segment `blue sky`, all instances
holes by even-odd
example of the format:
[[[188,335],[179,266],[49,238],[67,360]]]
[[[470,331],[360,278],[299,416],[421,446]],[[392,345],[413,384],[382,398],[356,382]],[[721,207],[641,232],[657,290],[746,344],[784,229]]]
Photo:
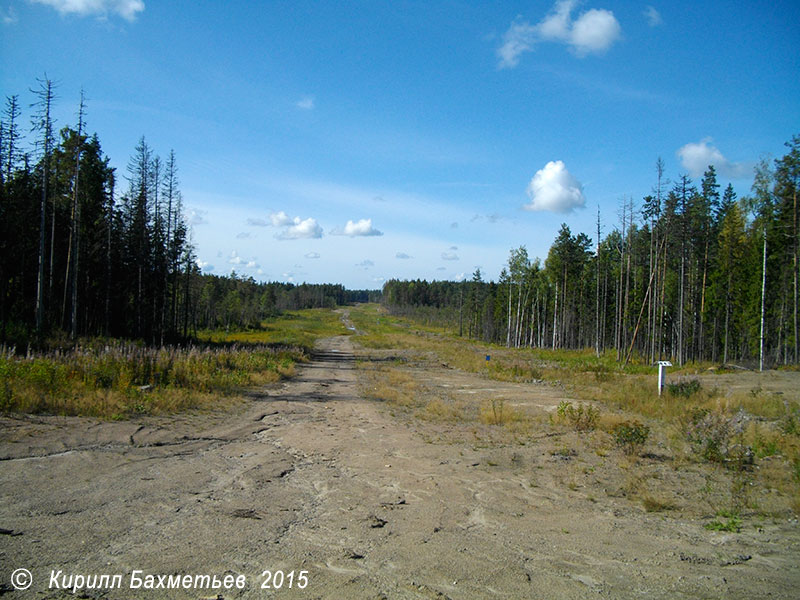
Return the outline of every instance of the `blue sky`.
[[[606,234],[617,224],[623,197],[639,202],[656,184],[655,161],[662,156],[670,180],[687,172],[698,181],[706,164],[714,163],[724,184],[731,182],[740,196],[749,193],[753,166],[762,156],[781,157],[785,142],[800,131],[800,5],[796,2],[625,2],[613,0],[501,2],[156,2],[152,0],[0,0],[0,93],[19,94],[26,124],[32,89],[44,74],[58,82],[57,125],[74,124],[81,87],[88,97],[88,123],[121,175],[141,135],[163,159],[174,149],[199,262],[208,273],[244,273],[261,280],[340,282],[351,288],[377,288],[387,278],[457,279],[480,267],[487,278],[496,279],[512,247],[526,245],[530,255],[544,258],[562,222],[593,237],[598,206]]]

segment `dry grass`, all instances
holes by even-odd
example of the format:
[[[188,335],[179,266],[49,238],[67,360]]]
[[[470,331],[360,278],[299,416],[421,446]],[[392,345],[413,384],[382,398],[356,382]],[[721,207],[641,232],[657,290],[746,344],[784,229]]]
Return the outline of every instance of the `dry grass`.
[[[307,360],[307,351],[318,337],[346,333],[338,315],[329,310],[293,311],[266,322],[260,330],[240,332],[206,332],[199,343],[186,347],[153,348],[134,343],[102,340],[84,340],[76,347],[33,356],[19,357],[7,348],[0,355],[0,412],[11,412],[93,416],[103,418],[120,419],[139,414],[162,414],[194,409],[208,409],[230,404],[241,388],[269,384],[295,374],[295,363]]]
[[[511,402],[504,398],[492,398],[472,397],[468,400],[454,397],[442,388],[433,388],[422,383],[411,373],[403,369],[382,364],[376,365],[368,361],[362,361],[358,363],[362,393],[364,397],[377,401],[384,402],[393,409],[399,409],[421,420],[467,424],[481,423],[487,425],[518,427],[528,420],[526,414],[513,406]]]
[[[421,418],[434,421],[449,422],[463,422],[471,420],[469,415],[470,413],[468,405],[461,401],[455,401],[449,398],[435,397],[425,403],[424,410],[419,413]]]
[[[774,516],[800,511],[800,390],[777,392],[769,377],[748,373],[711,371],[701,364],[670,370],[669,380],[677,384],[658,396],[654,367],[638,363],[622,368],[611,355],[596,357],[592,351],[556,351],[537,349],[512,349],[465,340],[440,329],[421,325],[411,320],[390,317],[375,305],[352,310],[351,317],[365,334],[356,340],[367,348],[392,348],[413,362],[481,374],[490,379],[522,383],[544,380],[563,389],[567,397],[599,409],[595,432],[579,434],[578,443],[595,460],[610,461],[609,477],[616,471],[632,473],[621,492],[648,511],[700,510],[701,514],[748,510]],[[429,389],[411,379],[413,401],[404,401],[412,416],[429,420],[474,423],[491,443],[491,430],[511,432],[520,443],[529,443],[549,428],[560,436],[574,436],[573,427],[555,413],[549,417],[530,415],[514,406],[514,397],[470,397],[468,404],[455,402],[439,389]],[[728,442],[731,453],[718,462],[709,462],[687,438],[694,410],[717,415],[735,431],[734,420],[744,416],[744,429]],[[650,429],[650,436],[635,457],[628,457],[614,444],[614,428],[627,421],[638,421]],[[404,386],[389,384],[384,395],[400,394]],[[669,474],[669,485],[654,478],[659,469]],[[692,488],[680,493],[681,505],[669,489]],[[754,465],[735,458],[737,454],[752,458]],[[763,381],[749,389],[740,382]]]
[[[514,408],[505,398],[493,398],[482,401],[480,409],[479,419],[482,423],[490,425],[503,425],[522,422],[526,420],[526,415],[519,410]]]
[[[0,410],[5,412],[44,413],[67,415],[85,415],[106,418],[121,418],[134,414],[162,414],[217,405],[216,397],[243,387],[266,384],[294,374],[294,364],[304,356],[301,350],[263,346],[249,346],[169,348],[154,349],[122,344],[100,348],[77,348],[70,352],[23,358],[6,355],[0,356]]]
[[[393,406],[408,409],[419,407],[419,385],[412,376],[398,369],[382,365],[374,367],[368,363],[360,362],[357,365],[362,373],[361,382],[362,395],[370,399],[387,403]]]

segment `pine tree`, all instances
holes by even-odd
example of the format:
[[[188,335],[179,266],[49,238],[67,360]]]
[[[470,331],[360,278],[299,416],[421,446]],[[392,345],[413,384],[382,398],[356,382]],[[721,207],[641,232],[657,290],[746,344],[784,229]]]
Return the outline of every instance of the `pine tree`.
[[[728,363],[731,332],[731,326],[736,327],[736,315],[741,314],[741,306],[735,308],[734,303],[740,302],[744,294],[743,281],[745,280],[744,263],[746,248],[746,239],[744,219],[738,206],[735,202],[727,208],[720,229],[718,241],[718,269],[717,273],[718,283],[717,289],[721,291],[724,309],[723,346],[723,364]]]
[[[18,160],[21,135],[19,132],[18,120],[21,114],[17,95],[13,95],[6,98],[7,104],[5,115],[6,120],[2,129],[3,148],[2,153],[3,160],[0,163],[0,170],[5,170],[5,181],[9,182]]]

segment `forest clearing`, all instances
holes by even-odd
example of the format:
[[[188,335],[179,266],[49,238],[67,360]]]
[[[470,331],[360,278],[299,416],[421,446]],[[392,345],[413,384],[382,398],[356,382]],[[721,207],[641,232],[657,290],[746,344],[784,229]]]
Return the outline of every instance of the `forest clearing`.
[[[796,599],[800,583],[800,156],[799,1],[639,3],[612,0],[527,2],[154,2],[147,0],[10,0],[0,6],[0,424],[0,596],[36,598],[233,600],[270,598],[357,599]]]
[[[2,590],[7,591],[13,569],[28,568],[34,584],[13,597],[49,598],[72,597],[73,574],[121,574],[123,585],[115,589],[75,589],[81,597],[224,598],[591,598],[791,598],[800,583],[800,507],[799,372],[718,371],[688,366],[670,371],[664,396],[657,398],[654,367],[643,365],[615,366],[614,357],[596,359],[593,352],[541,351],[479,344],[389,313],[373,304],[330,311],[301,311],[287,317],[299,328],[312,322],[311,351],[271,380],[253,380],[225,388],[227,400],[174,408],[143,404],[142,410],[98,417],[7,413],[2,418],[0,446]],[[242,589],[129,589],[130,574],[144,576],[207,575],[244,577]],[[267,330],[230,334],[226,341],[269,343]]]

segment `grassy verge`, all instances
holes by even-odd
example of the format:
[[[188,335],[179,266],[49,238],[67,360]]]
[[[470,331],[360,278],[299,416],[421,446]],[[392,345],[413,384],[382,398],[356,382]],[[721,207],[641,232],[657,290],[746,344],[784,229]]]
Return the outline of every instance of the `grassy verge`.
[[[777,375],[711,370],[708,365],[691,364],[681,369],[670,369],[667,390],[659,397],[656,387],[656,367],[640,363],[621,366],[610,353],[599,357],[591,350],[514,349],[462,339],[451,332],[408,319],[388,315],[374,304],[351,309],[350,316],[361,333],[356,342],[382,356],[381,365],[363,366],[366,395],[414,418],[459,424],[472,428],[481,424],[511,432],[520,440],[529,435],[580,436],[580,446],[603,457],[613,457],[631,480],[625,495],[640,500],[646,511],[669,510],[679,503],[656,493],[658,485],[639,482],[644,473],[656,472],[658,460],[671,466],[675,471],[705,482],[694,492],[714,515],[720,511],[736,514],[781,514],[788,509],[800,515],[800,388],[784,373]],[[435,370],[444,366],[496,380],[526,384],[548,383],[573,402],[563,402],[549,417],[528,408],[510,393],[503,398],[453,396],[445,389],[423,384],[406,368],[409,364]],[[396,364],[387,367],[386,358],[397,358]]]
[[[260,330],[243,332],[205,332],[195,345],[184,347],[150,348],[131,343],[86,340],[71,350],[21,358],[7,352],[0,355],[0,412],[82,415],[121,420],[137,414],[161,414],[193,409],[210,409],[230,403],[230,398],[243,388],[271,383],[294,374],[296,362],[306,361],[309,350],[318,337],[345,333],[338,316],[331,311],[293,311],[265,323]]]

